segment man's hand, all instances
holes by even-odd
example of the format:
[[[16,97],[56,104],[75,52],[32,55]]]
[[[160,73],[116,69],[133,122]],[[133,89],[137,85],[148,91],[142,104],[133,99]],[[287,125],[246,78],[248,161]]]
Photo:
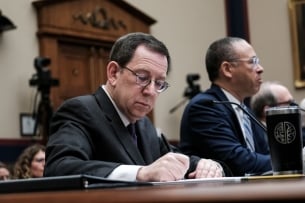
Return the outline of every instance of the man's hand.
[[[189,167],[189,157],[185,155],[177,153],[173,153],[171,152],[166,154],[151,164],[147,166],[144,166],[140,168],[137,174],[137,181],[161,182],[169,181],[173,181],[183,179],[185,174],[187,171]]]
[[[219,163],[210,159],[200,159],[200,161],[198,163],[195,171],[190,173],[188,177],[188,178],[192,179],[197,178],[208,178],[219,177],[223,177],[224,171],[223,173],[223,169]]]

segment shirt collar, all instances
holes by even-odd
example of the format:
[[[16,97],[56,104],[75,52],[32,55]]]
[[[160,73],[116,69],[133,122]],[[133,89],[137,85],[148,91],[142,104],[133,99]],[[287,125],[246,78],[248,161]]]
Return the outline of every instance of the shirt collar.
[[[105,85],[103,85],[101,86],[110,100],[116,110],[119,115],[119,116],[124,124],[125,127],[130,123],[126,116],[121,112],[111,97],[108,91],[107,90]]]
[[[230,102],[233,102],[241,105],[241,102],[230,93],[226,90],[222,88],[221,89],[224,93]],[[235,104],[234,106],[236,106]]]

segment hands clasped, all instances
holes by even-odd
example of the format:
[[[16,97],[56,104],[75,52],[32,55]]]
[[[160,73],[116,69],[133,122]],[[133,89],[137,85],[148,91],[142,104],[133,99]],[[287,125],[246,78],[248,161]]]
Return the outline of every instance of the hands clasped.
[[[137,175],[137,181],[159,182],[172,181],[184,179],[185,174],[189,168],[190,161],[188,156],[182,154],[170,152],[160,158],[151,164],[140,168]],[[201,159],[198,163],[195,171],[189,174],[189,178],[222,177],[222,167],[216,162],[212,160],[208,159]]]
[[[222,177],[224,172],[222,166],[218,163],[217,162],[210,159],[200,159],[200,161],[198,163],[195,171],[190,173],[188,177],[188,178],[192,179],[197,178],[209,178],[218,177]]]

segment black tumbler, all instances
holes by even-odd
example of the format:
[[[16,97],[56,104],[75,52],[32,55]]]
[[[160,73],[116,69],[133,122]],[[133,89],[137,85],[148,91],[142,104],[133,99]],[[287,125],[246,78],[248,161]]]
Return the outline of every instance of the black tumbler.
[[[303,146],[302,142],[301,119],[301,115],[299,107],[295,106],[288,106],[284,107],[274,107],[266,109],[266,119],[268,139],[270,149],[273,175],[290,174],[303,174],[303,161],[302,150]]]

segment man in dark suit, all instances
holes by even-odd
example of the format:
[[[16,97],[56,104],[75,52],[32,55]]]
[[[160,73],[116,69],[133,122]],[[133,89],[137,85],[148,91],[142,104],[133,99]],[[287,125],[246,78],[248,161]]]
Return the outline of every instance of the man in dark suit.
[[[107,65],[107,83],[103,85],[92,95],[82,96],[70,99],[63,103],[53,117],[50,127],[50,136],[47,144],[46,155],[45,176],[52,176],[78,174],[85,174],[114,179],[134,181],[171,181],[186,178],[221,177],[223,173],[222,167],[216,162],[212,160],[170,152],[175,149],[168,145],[158,134],[154,126],[146,116],[153,108],[158,95],[170,86],[165,80],[170,67],[170,56],[165,45],[151,35],[142,33],[130,33],[118,39],[115,43],[110,53],[110,59]],[[130,134],[127,128],[131,123],[134,129]]]
[[[208,49],[206,55],[206,67],[209,78],[212,84],[210,88],[204,92],[198,94],[190,100],[184,111],[181,123],[180,149],[185,153],[222,161],[229,166],[234,176],[243,176],[247,174],[260,174],[272,171],[268,144],[264,138],[265,131],[256,123],[251,120],[251,127],[247,127],[243,125],[243,119],[248,116],[237,106],[243,104],[245,99],[250,97],[258,91],[262,82],[261,75],[263,72],[263,67],[259,64],[259,60],[252,46],[243,39],[231,37],[227,37],[213,42]],[[212,100],[223,101],[228,103],[218,104],[211,102]],[[227,102],[232,102],[237,103],[237,105]]]

